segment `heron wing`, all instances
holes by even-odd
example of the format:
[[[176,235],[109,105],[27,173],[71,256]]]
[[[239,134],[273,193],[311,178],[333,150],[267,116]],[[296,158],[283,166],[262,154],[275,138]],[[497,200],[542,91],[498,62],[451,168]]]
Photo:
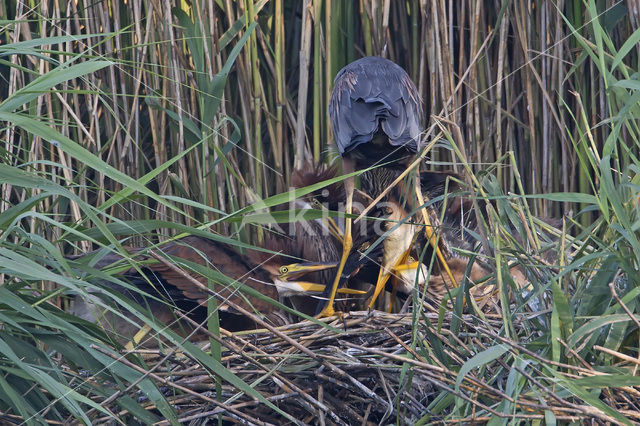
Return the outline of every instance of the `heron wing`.
[[[180,290],[188,298],[198,301],[201,305],[206,306],[210,293],[193,283],[185,274],[189,275],[205,286],[208,286],[208,279],[197,272],[195,265],[203,266],[216,271],[238,282],[245,284],[258,291],[264,295],[277,300],[278,295],[275,286],[270,285],[270,276],[266,271],[255,265],[248,259],[226,245],[195,236],[190,236],[168,245],[162,251],[172,259],[181,271],[177,271],[167,265],[160,263],[149,266],[155,273],[159,274],[164,281]],[[227,310],[223,305],[228,300],[250,311],[254,310],[264,313],[274,311],[274,305],[264,300],[246,295],[234,286],[213,280],[213,289],[219,297],[219,301],[222,310]]]
[[[275,286],[270,285],[271,279],[269,274],[265,269],[258,266],[248,258],[238,253],[230,246],[204,238],[193,236],[189,236],[165,245],[155,253],[161,252],[178,270],[158,261],[144,265],[141,272],[133,267],[119,274],[140,291],[127,290],[113,283],[105,282],[105,286],[121,291],[139,303],[145,303],[144,294],[173,301],[174,304],[188,310],[198,305],[206,307],[210,293],[193,282],[191,277],[205,286],[209,285],[207,278],[198,272],[198,266],[205,267],[223,274],[227,277],[245,284],[267,296],[277,300],[278,296]],[[246,309],[266,313],[274,310],[274,305],[262,299],[245,295],[234,286],[225,285],[226,282],[213,280],[213,289],[220,298],[220,310],[230,310],[224,304],[225,300],[230,300]],[[101,268],[119,261],[123,258],[118,254],[108,254],[97,261],[94,267]],[[127,251],[133,256],[148,255],[142,254],[142,250],[126,247]]]
[[[348,65],[337,75],[330,102],[329,111],[333,127],[335,140],[341,155],[349,151],[361,144],[370,142],[381,127],[392,146],[405,146],[414,152],[418,149],[419,137],[421,131],[420,118],[422,113],[420,99],[414,84],[402,68],[390,61],[376,57],[365,57]]]

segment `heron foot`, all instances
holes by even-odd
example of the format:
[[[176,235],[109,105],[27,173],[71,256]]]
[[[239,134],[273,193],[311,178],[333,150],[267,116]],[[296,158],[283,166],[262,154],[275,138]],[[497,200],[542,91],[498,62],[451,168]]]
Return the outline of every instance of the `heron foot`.
[[[336,316],[340,318],[342,318],[342,314],[344,314],[340,311],[335,311],[332,305],[331,304],[327,304],[322,310],[319,314],[317,314],[315,318],[318,319],[331,317]]]

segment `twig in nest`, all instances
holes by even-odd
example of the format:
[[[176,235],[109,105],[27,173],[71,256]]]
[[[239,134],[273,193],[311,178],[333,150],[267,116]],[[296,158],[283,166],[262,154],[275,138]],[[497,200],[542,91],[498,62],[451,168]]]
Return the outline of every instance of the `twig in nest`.
[[[227,414],[244,424],[247,422],[255,424],[267,426],[272,424],[263,422],[257,419],[251,417],[221,402],[182,386],[172,382],[154,373],[147,371],[135,364],[123,358],[118,361],[133,369],[159,382],[188,394],[195,396],[207,402],[224,409]],[[114,359],[119,359],[111,353],[96,345],[91,345],[91,348],[100,352]]]

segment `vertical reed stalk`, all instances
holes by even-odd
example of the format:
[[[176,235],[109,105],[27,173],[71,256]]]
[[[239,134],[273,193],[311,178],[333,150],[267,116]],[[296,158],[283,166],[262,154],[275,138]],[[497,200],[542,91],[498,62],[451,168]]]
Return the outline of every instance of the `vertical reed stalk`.
[[[307,100],[309,73],[309,64],[311,45],[312,26],[311,11],[311,0],[305,0],[302,8],[303,24],[303,28],[300,46],[300,52],[299,56],[300,62],[299,68],[300,72],[298,94],[298,104],[296,121],[295,138],[294,168],[298,170],[302,169],[304,164],[311,158],[307,151],[306,140],[306,122]]]
[[[332,45],[333,41],[332,36],[334,23],[333,22],[333,0],[324,0],[325,7],[324,28],[325,42],[324,40],[325,52],[325,61],[324,74],[325,78],[324,83],[325,88],[324,97],[328,105],[335,75],[333,72],[333,50]],[[326,142],[329,143],[332,133],[329,120],[325,120],[325,134],[327,138]]]
[[[255,161],[255,187],[258,197],[263,197],[263,164],[262,145],[261,122],[261,115],[262,111],[261,104],[261,82],[260,69],[258,59],[256,32],[254,31],[251,35],[247,46],[250,53],[250,67],[252,75],[253,89],[252,95],[253,99],[253,138]],[[246,20],[246,26],[249,27],[250,23],[257,19],[254,9],[254,4],[252,0],[246,0],[245,12]]]
[[[314,57],[313,64],[314,68],[313,83],[313,161],[319,163],[321,159],[322,141],[325,140],[322,130],[323,116],[326,110],[323,101],[323,92],[321,86],[322,80],[322,65],[323,61],[321,48],[322,42],[322,31],[321,27],[322,9],[322,0],[313,0],[313,7],[314,43]]]

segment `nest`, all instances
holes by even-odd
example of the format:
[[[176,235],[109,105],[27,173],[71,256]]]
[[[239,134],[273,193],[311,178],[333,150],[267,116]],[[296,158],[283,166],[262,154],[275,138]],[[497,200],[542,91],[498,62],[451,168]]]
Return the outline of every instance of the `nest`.
[[[224,380],[217,381],[217,376],[194,360],[177,351],[141,351],[149,368],[145,370],[129,361],[123,361],[156,382],[185,424],[203,424],[218,417],[243,424],[368,424],[432,422],[483,423],[493,416],[527,421],[548,419],[552,416],[561,421],[620,422],[607,412],[609,408],[634,420],[640,420],[637,404],[640,394],[633,388],[624,388],[625,392],[604,392],[599,397],[605,409],[592,406],[551,383],[599,374],[590,368],[550,362],[519,344],[499,336],[504,325],[500,316],[488,314],[481,320],[476,316],[466,314],[452,325],[458,332],[452,332],[451,314],[421,313],[417,319],[411,314],[392,314],[373,311],[350,313],[341,319],[332,318],[324,324],[306,321],[274,329],[232,333],[222,330],[221,337],[210,336],[222,346],[221,362],[228,370],[259,393],[264,399],[257,398]],[[508,389],[515,376],[521,387],[514,398]],[[108,406],[121,419],[130,415],[120,407]],[[545,368],[552,368],[557,376],[553,380]],[[147,401],[147,409],[154,411],[153,403]],[[139,399],[144,395],[130,395]]]

